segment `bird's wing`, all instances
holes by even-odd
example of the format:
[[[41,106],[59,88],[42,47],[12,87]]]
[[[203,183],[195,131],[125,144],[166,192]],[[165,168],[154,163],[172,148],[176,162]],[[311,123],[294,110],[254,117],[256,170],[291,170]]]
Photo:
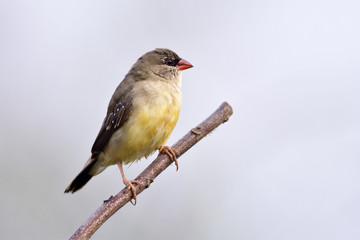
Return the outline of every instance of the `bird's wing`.
[[[109,104],[107,115],[104,120],[101,128],[97,137],[96,138],[91,150],[92,154],[92,158],[101,152],[105,147],[112,136],[118,129],[122,127],[131,114],[132,110],[133,102],[133,98],[130,89],[125,87],[120,84],[118,88],[115,92]]]

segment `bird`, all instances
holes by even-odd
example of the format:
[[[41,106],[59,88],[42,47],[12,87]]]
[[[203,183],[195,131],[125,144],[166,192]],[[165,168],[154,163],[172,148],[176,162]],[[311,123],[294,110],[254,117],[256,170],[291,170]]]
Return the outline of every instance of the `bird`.
[[[141,56],[131,68],[117,87],[110,100],[107,110],[106,116],[91,149],[91,155],[82,170],[68,186],[65,190],[65,193],[73,193],[81,189],[91,178],[105,170],[108,166],[116,164],[120,171],[123,182],[132,192],[133,205],[136,205],[136,192],[133,184],[142,185],[138,180],[128,180],[125,176],[122,166],[137,161],[144,157],[147,157],[158,150],[159,154],[166,153],[175,164],[178,170],[177,156],[178,152],[174,149],[165,145],[178,121],[182,99],[181,89],[182,71],[193,67],[194,66],[184,59],[179,57],[174,51],[164,48],[157,48],[148,52]]]

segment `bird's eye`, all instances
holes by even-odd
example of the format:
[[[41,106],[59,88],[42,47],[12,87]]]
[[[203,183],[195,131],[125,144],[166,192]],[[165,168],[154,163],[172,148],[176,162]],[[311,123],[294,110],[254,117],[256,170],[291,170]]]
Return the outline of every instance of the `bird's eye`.
[[[174,62],[171,58],[167,58],[165,61],[168,66],[174,66]]]

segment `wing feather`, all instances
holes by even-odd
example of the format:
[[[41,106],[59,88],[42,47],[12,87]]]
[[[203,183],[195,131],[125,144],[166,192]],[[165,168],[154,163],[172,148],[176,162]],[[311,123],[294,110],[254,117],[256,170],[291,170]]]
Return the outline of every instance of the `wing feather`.
[[[114,108],[107,116],[104,120],[103,124],[97,137],[94,143],[91,151],[94,156],[95,153],[95,155],[102,151],[112,136],[118,129],[122,127],[131,114],[132,110],[133,103],[132,99],[127,99],[126,101],[124,100],[120,101],[116,104]]]
[[[118,129],[122,127],[127,120],[131,114],[133,106],[133,97],[131,92],[134,81],[132,77],[126,76],[124,80],[119,84],[112,97],[109,104],[107,114],[104,120],[101,128],[96,138],[91,150],[92,154],[92,158],[101,152],[106,146],[112,136]]]

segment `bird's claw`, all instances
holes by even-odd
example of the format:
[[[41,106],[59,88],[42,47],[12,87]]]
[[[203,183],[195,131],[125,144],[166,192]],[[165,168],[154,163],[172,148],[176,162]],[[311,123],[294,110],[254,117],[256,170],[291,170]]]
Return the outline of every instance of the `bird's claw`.
[[[176,167],[176,171],[177,171],[179,167],[178,168],[177,155],[180,155],[179,152],[175,149],[171,147],[167,146],[160,146],[158,150],[159,150],[159,156],[162,152],[163,153],[167,154],[174,163],[175,163]]]
[[[132,199],[130,200],[131,204],[133,204],[135,207],[136,203],[136,191],[134,186],[132,185],[134,184],[141,185],[141,183],[139,181],[135,180],[129,180],[131,181],[124,182],[127,187],[131,190],[132,194]],[[134,201],[134,202],[132,201],[133,199]]]

